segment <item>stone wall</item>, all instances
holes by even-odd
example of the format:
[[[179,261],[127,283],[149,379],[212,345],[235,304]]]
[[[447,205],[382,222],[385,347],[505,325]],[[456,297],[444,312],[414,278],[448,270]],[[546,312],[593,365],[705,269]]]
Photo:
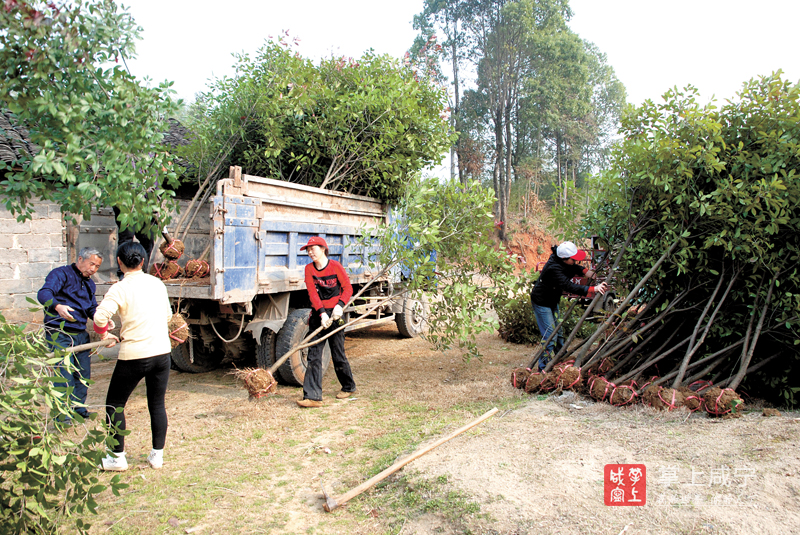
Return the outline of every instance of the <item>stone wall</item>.
[[[32,327],[40,325],[42,321],[42,312],[29,312],[30,305],[25,298],[36,299],[36,294],[44,283],[46,275],[54,268],[68,263],[68,252],[66,231],[64,219],[59,207],[52,203],[34,203],[35,211],[33,218],[21,223],[7,210],[0,198],[0,312],[9,323],[33,323]]]

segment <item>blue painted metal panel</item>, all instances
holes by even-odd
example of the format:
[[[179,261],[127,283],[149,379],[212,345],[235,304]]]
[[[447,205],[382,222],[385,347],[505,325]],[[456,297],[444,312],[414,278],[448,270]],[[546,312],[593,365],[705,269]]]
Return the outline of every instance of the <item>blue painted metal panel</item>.
[[[224,220],[223,259],[224,264],[223,281],[223,300],[227,302],[249,301],[257,291],[258,255],[259,244],[258,239],[259,224],[256,218],[256,207],[258,200],[226,195],[225,200],[226,216]],[[225,295],[235,291],[235,295],[225,299]]]
[[[297,287],[299,277],[310,260],[306,252],[299,249],[313,236],[322,236],[329,245],[329,257],[341,263],[351,275],[360,275],[371,269],[360,264],[363,255],[372,256],[377,252],[377,247],[370,247],[364,252],[355,244],[360,233],[360,228],[325,222],[315,223],[311,222],[271,221],[257,218],[258,208],[262,201],[258,199],[225,194],[223,200],[224,209],[217,212],[225,216],[217,219],[219,227],[214,249],[215,264],[225,269],[218,274],[215,291],[217,297],[228,303],[249,301],[259,290],[259,280],[274,287]],[[277,280],[286,284],[274,284]]]

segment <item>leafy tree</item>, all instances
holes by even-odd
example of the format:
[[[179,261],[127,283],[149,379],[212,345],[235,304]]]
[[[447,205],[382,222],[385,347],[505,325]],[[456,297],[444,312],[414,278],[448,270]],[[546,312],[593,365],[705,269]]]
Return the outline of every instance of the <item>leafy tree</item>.
[[[444,61],[450,61],[456,101],[450,123],[459,136],[455,150],[461,181],[478,176],[493,185],[497,199],[494,216],[500,221],[506,221],[511,200],[512,184],[521,179],[528,184],[527,188],[545,194],[551,191],[542,187],[552,178],[557,203],[563,207],[571,203],[570,195],[582,193],[581,188],[592,167],[604,160],[624,102],[624,88],[595,46],[582,40],[566,27],[572,13],[567,0],[429,0],[414,22],[420,33],[410,51],[412,60],[429,65],[437,74],[446,71],[441,67]],[[465,66],[477,72],[475,85],[465,89],[459,74]],[[582,194],[581,212],[585,210],[587,197]],[[504,237],[506,225],[500,225],[500,238]],[[441,48],[435,35],[444,34]],[[436,54],[429,53],[434,46]]]
[[[377,252],[370,258],[373,268],[388,270],[403,266],[407,276],[403,285],[412,297],[435,293],[435,298],[430,299],[429,332],[423,336],[441,351],[456,347],[466,350],[467,357],[478,356],[475,338],[480,332],[495,332],[499,325],[490,312],[491,305],[497,296],[506,294],[513,281],[513,260],[506,249],[497,246],[493,241],[494,221],[492,209],[495,198],[492,190],[473,182],[465,186],[455,180],[443,183],[434,178],[424,179],[419,178],[406,189],[406,193],[397,206],[395,222],[363,237],[361,247]]]
[[[620,350],[662,329],[628,366],[641,367],[638,373],[645,373],[649,362],[672,372],[663,375],[676,387],[713,371],[731,387],[738,387],[750,368],[773,359],[772,369],[780,378],[796,366],[800,301],[800,183],[796,150],[800,139],[800,90],[776,74],[747,82],[737,98],[718,108],[715,104],[699,105],[695,88],[668,91],[660,105],[649,101],[625,115],[622,125],[623,140],[612,156],[612,167],[599,178],[605,201],[585,220],[586,233],[599,233],[617,246],[616,290],[625,298],[617,313],[631,300],[650,303],[647,328],[621,329],[602,351],[591,353],[585,343],[576,360],[579,364]],[[614,322],[611,317],[595,333],[601,335]],[[670,360],[663,354],[672,348]]]
[[[461,66],[466,61],[469,48],[469,35],[464,27],[464,21],[470,18],[471,1],[467,0],[426,0],[422,13],[415,15],[413,25],[420,33],[406,56],[424,61],[425,70],[434,70],[443,83],[444,78],[439,69],[438,56],[450,61],[453,90],[453,99],[451,104],[450,125],[452,131],[459,135],[458,144],[461,144],[462,125],[460,120],[462,87]],[[466,185],[467,181],[464,171],[467,166],[460,164],[461,156],[454,145],[450,147],[451,169],[451,180],[455,178],[455,167],[458,159],[459,180]],[[443,43],[438,45],[437,31],[441,31],[445,37]]]
[[[475,37],[478,74],[478,90],[487,93],[489,126],[493,134],[492,182],[498,199],[496,215],[502,222],[506,222],[513,163],[512,149],[513,145],[514,119],[520,97],[522,80],[535,68],[538,57],[537,47],[563,28],[571,13],[566,0],[520,0],[512,2],[486,0],[479,3],[481,16],[468,23]],[[500,227],[500,236],[504,239],[504,227]]]
[[[62,387],[55,388],[54,381],[61,377],[54,368],[66,358],[61,351],[49,357],[41,337],[35,333],[25,332],[24,326],[8,324],[0,315],[0,534],[25,533],[50,534],[74,527],[84,533],[91,527],[84,519],[87,514],[96,512],[98,495],[108,488],[97,478],[97,466],[105,455],[106,427],[83,426],[84,419],[71,410],[68,392]],[[79,422],[71,431],[60,432],[53,427],[54,418],[68,416]],[[116,495],[125,486],[116,475],[110,481],[110,487]]]
[[[213,147],[212,131],[228,143],[223,152],[231,162],[240,163],[246,173],[371,196],[390,202],[401,197],[405,185],[420,169],[440,162],[451,140],[445,112],[446,98],[441,88],[391,57],[368,52],[359,59],[330,58],[315,65],[291,51],[289,43],[282,38],[267,43],[253,59],[245,54],[239,56],[234,77],[217,80],[203,99],[204,106],[198,121],[199,138],[205,147]],[[197,144],[186,150],[197,152]],[[214,154],[213,150],[204,149],[204,154]],[[219,136],[220,131],[232,134]]]
[[[118,63],[134,56],[134,43],[139,31],[132,18],[111,0],[88,0],[60,5],[33,0],[6,0],[0,9],[0,105],[11,113],[14,122],[27,130],[35,150],[21,153],[18,159],[9,164],[0,162],[5,178],[0,183],[0,192],[6,197],[6,206],[24,220],[31,215],[30,201],[39,198],[56,202],[66,211],[88,217],[93,206],[101,205],[125,207],[121,223],[148,229],[153,211],[161,212],[165,223],[172,206],[162,206],[161,199],[169,200],[172,194],[163,187],[177,184],[171,157],[161,144],[165,118],[177,108],[169,97],[169,83],[151,89],[141,84]]]

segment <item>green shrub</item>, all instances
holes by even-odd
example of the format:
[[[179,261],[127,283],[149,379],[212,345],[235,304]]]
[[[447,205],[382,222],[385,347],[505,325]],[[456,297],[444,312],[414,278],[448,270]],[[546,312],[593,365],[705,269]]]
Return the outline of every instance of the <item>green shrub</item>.
[[[99,480],[97,467],[105,453],[107,434],[105,423],[59,431],[53,424],[54,416],[67,416],[83,421],[70,408],[68,389],[53,386],[60,377],[55,367],[64,359],[63,355],[47,358],[47,349],[40,335],[25,332],[24,326],[9,325],[0,314],[0,534],[23,533],[48,534],[74,530],[85,533],[90,525],[83,520],[87,513],[96,513],[96,496],[107,488]],[[123,487],[118,475],[111,478],[110,486],[115,495]]]
[[[507,342],[521,344],[534,344],[539,342],[541,337],[536,322],[530,299],[530,291],[536,279],[538,279],[539,273],[531,271],[522,273],[508,295],[496,297],[493,302],[494,308],[498,315],[500,337]]]

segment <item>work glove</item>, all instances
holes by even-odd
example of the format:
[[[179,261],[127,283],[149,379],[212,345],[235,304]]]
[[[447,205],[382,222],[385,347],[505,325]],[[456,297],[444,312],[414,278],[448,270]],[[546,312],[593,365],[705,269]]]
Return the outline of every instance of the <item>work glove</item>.
[[[322,312],[321,315],[321,325],[326,329],[331,326],[333,320],[330,318],[326,312]]]
[[[334,322],[335,321],[341,318],[343,313],[343,309],[338,303],[333,309],[331,318]]]

